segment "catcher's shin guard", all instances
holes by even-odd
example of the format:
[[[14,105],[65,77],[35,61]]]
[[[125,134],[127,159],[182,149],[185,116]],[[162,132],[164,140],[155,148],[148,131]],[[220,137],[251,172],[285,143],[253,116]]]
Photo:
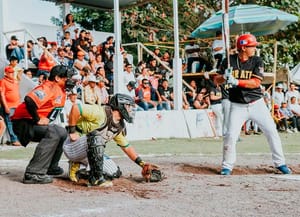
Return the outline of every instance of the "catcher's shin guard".
[[[87,137],[88,148],[87,153],[88,160],[90,167],[90,173],[88,181],[89,181],[88,185],[91,186],[99,186],[108,187],[112,186],[112,183],[108,183],[105,179],[103,175],[103,161],[105,144],[103,141],[102,137],[97,135],[89,134]]]
[[[80,168],[80,163],[76,162],[69,161],[69,176],[70,180],[74,182],[78,182],[78,178],[79,179],[77,175],[77,173]]]

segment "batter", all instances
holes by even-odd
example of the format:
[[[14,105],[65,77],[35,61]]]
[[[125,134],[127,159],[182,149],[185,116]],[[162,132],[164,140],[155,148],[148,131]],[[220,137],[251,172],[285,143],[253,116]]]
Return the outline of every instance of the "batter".
[[[215,82],[220,84],[226,82],[227,86],[229,89],[229,99],[231,103],[229,118],[229,125],[223,141],[223,158],[221,175],[231,175],[236,159],[236,145],[243,123],[249,119],[257,123],[259,127],[266,136],[271,150],[273,162],[276,168],[284,174],[290,174],[291,170],[286,166],[280,138],[274,122],[269,111],[264,102],[261,87],[261,82],[263,79],[263,74],[264,70],[263,66],[263,62],[261,58],[255,55],[257,43],[255,36],[248,34],[242,34],[237,40],[237,44],[238,54],[230,55],[230,64],[231,68],[227,70],[227,58],[223,62],[221,68],[222,75],[219,75],[215,80]]]

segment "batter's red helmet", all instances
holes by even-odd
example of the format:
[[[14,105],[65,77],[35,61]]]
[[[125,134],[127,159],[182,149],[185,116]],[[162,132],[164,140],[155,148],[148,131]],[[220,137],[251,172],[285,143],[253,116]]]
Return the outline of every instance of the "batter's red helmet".
[[[237,48],[240,49],[242,48],[240,47],[247,46],[257,46],[258,44],[258,43],[255,36],[251,34],[244,34],[240,36],[239,36],[237,40]]]
[[[278,104],[274,104],[274,109],[279,109],[279,105]]]

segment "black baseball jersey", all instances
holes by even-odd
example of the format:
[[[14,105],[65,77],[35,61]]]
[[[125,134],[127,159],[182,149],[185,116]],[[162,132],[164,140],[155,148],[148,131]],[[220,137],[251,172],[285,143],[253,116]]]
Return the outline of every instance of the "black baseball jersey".
[[[257,56],[250,57],[247,61],[243,62],[240,61],[237,54],[235,54],[230,56],[230,66],[233,68],[232,73],[235,78],[241,80],[247,80],[255,77],[261,80],[263,79],[263,74],[264,70],[263,66],[263,62],[261,58]],[[262,92],[262,91],[260,87],[252,89],[240,87],[238,86],[239,87],[235,87],[229,88],[229,100],[232,102],[246,104],[257,100],[263,97]],[[227,59],[225,59],[222,64],[222,73],[224,73],[226,68],[227,68]]]

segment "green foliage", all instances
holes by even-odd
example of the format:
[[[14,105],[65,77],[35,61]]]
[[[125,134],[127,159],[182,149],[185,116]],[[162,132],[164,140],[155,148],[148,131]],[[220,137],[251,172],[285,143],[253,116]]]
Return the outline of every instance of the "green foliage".
[[[130,8],[122,11],[122,43],[141,42],[151,42],[156,43],[173,41],[173,0],[155,0],[142,6]],[[192,31],[213,14],[217,11],[221,9],[221,1],[209,0],[178,0],[179,28],[179,35],[181,39],[188,37]],[[287,64],[292,67],[300,61],[300,46],[299,42],[300,36],[300,21],[296,23],[289,25],[287,29],[278,33],[260,38],[261,41],[272,41],[276,40],[280,42],[278,49],[278,67],[283,66]],[[93,29],[98,31],[113,32],[113,16],[112,12],[102,11],[91,9],[74,7],[72,10],[75,20],[83,27],[90,30]],[[232,5],[244,3],[254,3],[273,7],[298,16],[300,20],[300,0],[278,0],[274,1],[262,0],[250,1],[252,0],[235,0]],[[272,43],[266,43],[261,51],[261,54],[265,61],[268,73],[272,71],[274,59],[273,52],[274,48]]]

